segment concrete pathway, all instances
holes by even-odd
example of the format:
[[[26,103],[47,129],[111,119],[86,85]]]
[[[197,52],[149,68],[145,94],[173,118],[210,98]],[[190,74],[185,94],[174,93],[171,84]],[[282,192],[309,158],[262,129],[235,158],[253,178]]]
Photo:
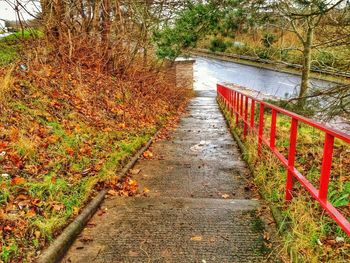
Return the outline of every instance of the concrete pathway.
[[[145,187],[150,190],[147,197],[117,198],[107,199],[102,206],[106,213],[97,213],[92,219],[93,223],[87,226],[68,252],[63,262],[197,262],[201,263],[218,262],[264,262],[268,253],[262,235],[262,220],[257,216],[260,204],[255,194],[251,192],[247,184],[248,170],[235,142],[232,138],[217,104],[214,91],[200,91],[188,106],[188,112],[181,120],[177,128],[172,134],[171,140],[157,142],[151,147],[155,158],[151,160],[139,160],[135,168],[142,170],[136,177],[141,190]]]

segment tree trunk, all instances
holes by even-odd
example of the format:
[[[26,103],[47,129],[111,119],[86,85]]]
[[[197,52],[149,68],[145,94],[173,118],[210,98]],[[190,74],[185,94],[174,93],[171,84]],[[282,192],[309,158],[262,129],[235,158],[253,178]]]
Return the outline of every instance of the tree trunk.
[[[304,47],[303,54],[302,77],[299,95],[299,106],[304,107],[306,102],[305,95],[306,97],[307,93],[309,86],[309,81],[311,65],[311,53],[312,49],[313,35],[314,31],[313,27],[309,27],[307,33],[305,42],[303,43]]]

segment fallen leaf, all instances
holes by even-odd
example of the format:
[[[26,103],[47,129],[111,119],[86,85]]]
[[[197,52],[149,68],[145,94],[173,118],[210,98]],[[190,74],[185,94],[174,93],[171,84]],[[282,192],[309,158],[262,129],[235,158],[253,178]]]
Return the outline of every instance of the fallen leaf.
[[[268,232],[264,231],[263,236],[264,240],[270,240],[270,234]]]
[[[146,194],[150,192],[150,190],[148,188],[144,187],[143,192]]]
[[[225,199],[227,199],[231,196],[228,194],[222,194],[221,197]]]
[[[48,137],[47,137],[46,141],[51,144],[53,144],[57,142],[58,142],[59,138],[57,135],[52,135]]]
[[[39,239],[41,235],[41,232],[37,230],[37,231],[34,232],[34,234],[37,240],[38,239]]]
[[[6,231],[11,232],[13,230],[11,226],[7,225],[4,227],[5,232]]]
[[[148,150],[144,152],[143,155],[145,158],[152,158],[153,157],[153,153],[150,151]]]
[[[80,210],[78,207],[74,206],[73,209],[73,213],[74,215],[78,215]]]
[[[36,215],[36,211],[34,209],[30,209],[27,213],[28,214],[26,214],[28,218],[31,218],[35,216]]]
[[[53,210],[58,211],[62,210],[64,207],[64,205],[62,204],[53,204],[52,206]]]
[[[118,192],[114,190],[110,190],[106,193],[112,196],[117,196],[118,194]]]
[[[142,169],[131,169],[130,172],[130,174],[135,175],[139,174],[141,170]]]
[[[191,240],[194,241],[202,241],[202,236],[195,236],[191,237]]]
[[[16,197],[16,201],[21,201],[26,200],[30,198],[28,195],[20,194]]]
[[[31,202],[32,205],[37,206],[39,205],[41,201],[39,200],[41,199],[33,199]]]
[[[74,154],[74,150],[72,148],[68,147],[66,149],[67,154],[71,156],[75,155]]]
[[[129,185],[132,186],[137,186],[137,181],[132,179],[131,178],[128,182]]]
[[[20,185],[25,183],[26,181],[24,178],[20,177],[16,177],[11,180],[11,184],[12,186],[15,185]]]

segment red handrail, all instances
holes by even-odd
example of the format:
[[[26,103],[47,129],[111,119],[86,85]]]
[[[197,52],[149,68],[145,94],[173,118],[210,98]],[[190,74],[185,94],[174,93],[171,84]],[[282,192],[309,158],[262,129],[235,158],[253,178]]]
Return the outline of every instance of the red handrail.
[[[287,170],[286,191],[286,200],[289,201],[292,199],[292,191],[295,177],[302,185],[331,217],[335,220],[340,227],[350,236],[350,223],[344,215],[339,212],[327,199],[333,152],[334,140],[336,138],[350,144],[350,135],[334,129],[329,128],[317,122],[276,106],[255,98],[231,88],[218,84],[217,87],[218,96],[223,99],[227,108],[230,110],[231,115],[235,115],[235,122],[237,125],[240,119],[243,121],[244,128],[243,133],[245,139],[248,129],[257,134],[258,140],[258,153],[260,155],[263,143],[280,161]],[[325,136],[322,162],[320,180],[318,189],[312,185],[310,181],[297,170],[295,166],[295,161],[298,127],[298,123],[303,123],[313,127],[321,131],[325,132]],[[278,150],[275,145],[276,135],[276,124],[277,114],[285,115],[291,118],[290,138],[288,159],[281,153]],[[264,124],[264,109],[269,107],[272,111],[272,115],[270,132],[270,136],[269,140],[263,136]],[[255,127],[254,121],[255,107],[258,103],[260,105],[258,130]],[[249,112],[249,101],[250,103],[250,119],[248,118]]]

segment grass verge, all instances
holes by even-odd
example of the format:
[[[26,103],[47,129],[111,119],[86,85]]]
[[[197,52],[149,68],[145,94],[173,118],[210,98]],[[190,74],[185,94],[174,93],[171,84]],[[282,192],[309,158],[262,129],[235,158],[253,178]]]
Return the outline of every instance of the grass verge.
[[[0,39],[0,66],[4,66],[9,64],[13,62],[19,57],[19,53],[22,49],[22,48],[29,39],[33,38],[37,38],[43,35],[42,34],[41,32],[37,30],[25,30],[22,34],[22,32],[17,32],[10,35],[6,37]]]
[[[350,246],[350,239],[322,209],[297,182],[293,193],[293,201],[287,206],[284,201],[286,172],[277,158],[272,155],[267,149],[263,149],[261,157],[257,155],[257,143],[255,135],[251,134],[243,141],[242,123],[236,125],[223,103],[219,100],[220,106],[236,139],[240,140],[241,147],[245,149],[244,156],[253,173],[254,181],[263,196],[271,206],[283,237],[286,251],[290,256],[292,262],[348,262],[350,258],[349,250]],[[320,132],[310,127],[299,125],[297,154],[296,158],[297,168],[316,186],[318,185],[320,161],[322,152],[322,138]],[[329,201],[350,219],[349,204],[350,183],[347,174],[349,167],[350,153],[349,146],[337,140],[335,146],[334,161],[330,184]],[[277,125],[277,148],[285,156],[289,145],[289,134],[290,120],[279,115]],[[265,137],[269,131],[270,115],[266,111],[266,126],[264,131]]]
[[[95,69],[87,63],[94,63],[93,59],[87,59],[84,65],[56,60],[54,49],[43,45],[38,45],[38,51],[42,46],[45,56],[30,54],[25,71],[16,64],[0,68],[0,225],[0,262],[33,262],[44,247],[48,245],[77,214],[101,186],[123,187],[124,181],[118,181],[117,172],[126,160],[145,144],[159,128],[172,121],[180,113],[191,94],[187,91],[176,87],[168,78],[167,71],[160,68],[138,66],[143,64],[137,63],[121,76],[108,74]],[[135,191],[137,184],[134,180],[128,180],[126,189],[122,189],[121,194],[127,195]],[[34,57],[45,57],[46,61],[39,59]]]

